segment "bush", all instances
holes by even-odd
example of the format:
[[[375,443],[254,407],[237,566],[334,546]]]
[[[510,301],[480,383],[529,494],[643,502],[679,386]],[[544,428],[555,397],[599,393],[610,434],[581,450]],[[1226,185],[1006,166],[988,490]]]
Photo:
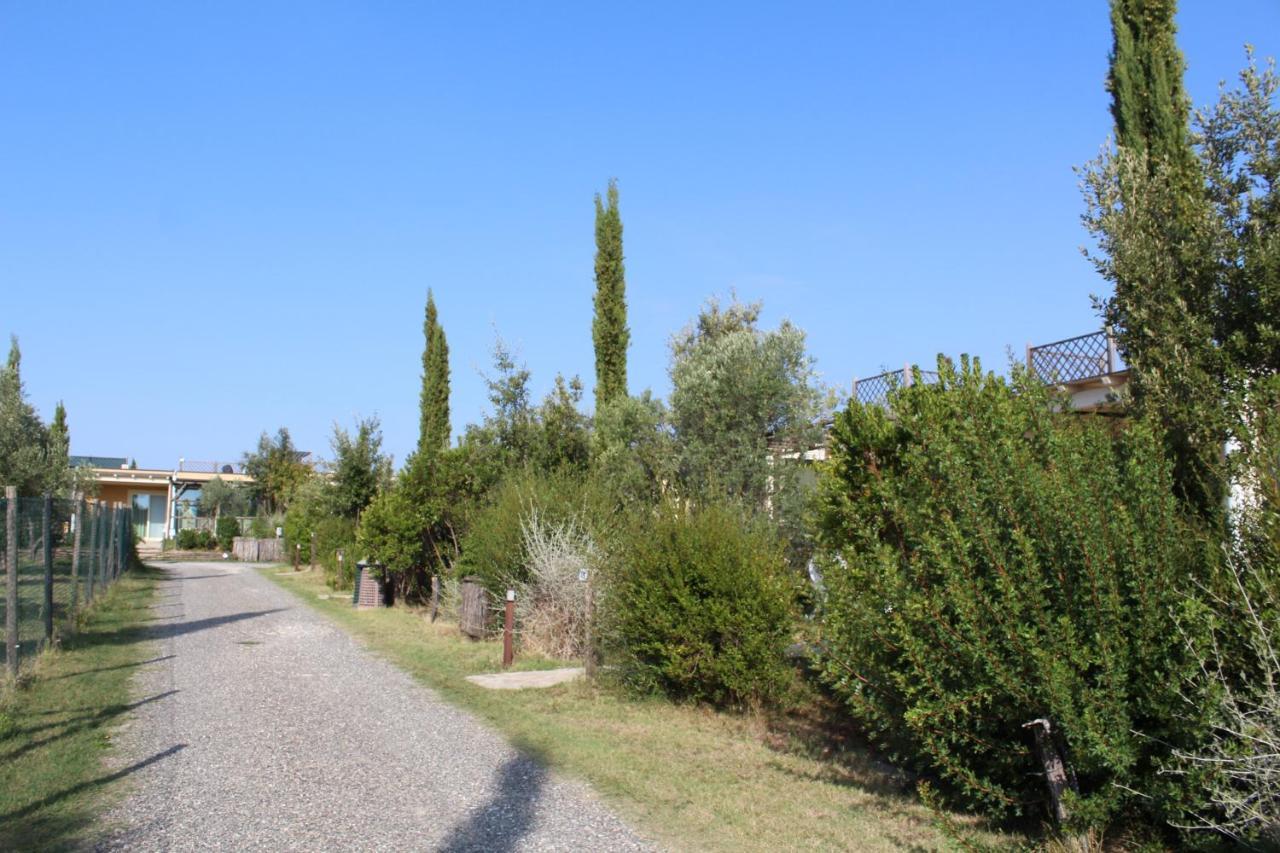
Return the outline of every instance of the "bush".
[[[530,575],[525,548],[523,526],[535,512],[542,523],[556,525],[571,521],[582,526],[588,534],[599,535],[608,528],[606,502],[592,481],[568,471],[547,474],[526,470],[511,475],[495,487],[484,504],[475,512],[463,541],[457,571],[459,576],[476,576],[492,592],[499,594],[511,587],[529,583]]]
[[[218,548],[224,551],[231,551],[233,540],[241,534],[238,520],[231,516],[221,516],[216,523],[216,537]]]
[[[522,545],[528,580],[515,586],[522,649],[557,659],[571,659],[585,656],[588,607],[587,588],[580,575],[583,570],[596,574],[603,563],[603,551],[579,520],[571,519],[558,523],[546,522],[535,508],[522,520]]]
[[[1127,810],[1161,822],[1181,810],[1189,793],[1159,771],[1174,747],[1194,745],[1204,729],[1203,714],[1179,694],[1196,667],[1183,635],[1203,636],[1206,616],[1190,590],[1216,573],[1215,552],[1182,516],[1158,431],[1147,424],[1065,413],[1039,382],[1016,369],[1013,386],[965,361],[959,372],[941,358],[937,385],[916,384],[890,393],[890,410],[854,403],[838,416],[832,432],[832,459],[822,476],[822,541],[828,552],[822,665],[827,679],[855,717],[900,762],[942,779],[951,798],[1000,818],[1019,814],[1045,798],[1044,777],[1025,723],[1048,718],[1080,790],[1069,806],[1076,822],[1100,828]]]
[[[214,536],[210,531],[199,529],[184,529],[179,531],[176,540],[176,545],[179,550],[211,550],[217,545]]]
[[[639,517],[622,545],[605,598],[610,651],[618,653],[620,675],[629,685],[643,692],[660,692],[674,698],[737,708],[783,698],[791,675],[783,656],[791,625],[791,594],[782,546],[764,525],[749,521],[733,509],[715,506],[689,511],[667,503],[656,515]]]

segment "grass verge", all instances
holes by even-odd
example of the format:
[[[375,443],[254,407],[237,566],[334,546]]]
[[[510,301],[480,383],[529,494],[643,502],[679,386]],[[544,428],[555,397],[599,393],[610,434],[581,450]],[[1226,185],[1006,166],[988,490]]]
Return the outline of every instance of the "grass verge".
[[[490,691],[465,681],[466,675],[499,671],[501,643],[476,643],[461,638],[452,623],[431,624],[417,611],[405,608],[356,611],[347,596],[330,592],[319,573],[282,573],[270,568],[262,573],[334,620],[380,655],[502,731],[512,743],[567,775],[586,781],[643,830],[671,848],[711,850],[871,850],[947,848],[951,846],[928,810],[894,777],[857,748],[842,744],[813,713],[769,721],[759,716],[726,714],[657,700],[637,700],[581,682],[543,690]],[[1003,846],[1015,840],[976,829],[968,819],[956,818],[979,843]],[[554,661],[519,659],[517,669],[546,668]]]
[[[101,762],[110,744],[113,729],[129,709],[129,681],[134,671],[152,657],[151,645],[143,639],[160,571],[143,567],[124,575],[82,616],[79,630],[63,641],[62,647],[45,653],[21,678],[20,683],[0,688],[0,850],[59,850],[76,847],[108,800],[116,794],[121,773],[106,773]]]

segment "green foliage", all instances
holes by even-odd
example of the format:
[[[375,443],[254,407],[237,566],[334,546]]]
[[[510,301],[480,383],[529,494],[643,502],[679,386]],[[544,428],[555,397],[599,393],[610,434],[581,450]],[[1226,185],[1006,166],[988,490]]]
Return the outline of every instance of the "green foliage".
[[[1114,296],[1099,303],[1130,369],[1136,410],[1164,422],[1178,493],[1208,518],[1217,517],[1228,480],[1219,451],[1238,424],[1228,401],[1252,379],[1280,368],[1280,337],[1275,318],[1280,315],[1280,155],[1280,113],[1276,106],[1276,81],[1273,71],[1259,73],[1251,58],[1238,91],[1224,91],[1215,109],[1198,112],[1195,132],[1188,125],[1188,103],[1182,88],[1183,63],[1174,41],[1173,0],[1112,0],[1112,19],[1115,39],[1110,80],[1118,144],[1085,169],[1086,225],[1098,243],[1094,265],[1115,287]]]
[[[822,666],[826,678],[858,722],[900,762],[941,778],[952,798],[996,816],[1011,816],[1044,799],[1043,780],[1023,724],[1043,716],[1059,735],[1081,790],[1069,807],[1078,823],[1101,827],[1126,810],[1161,818],[1178,812],[1185,792],[1158,771],[1174,746],[1193,744],[1203,727],[1202,712],[1179,693],[1196,666],[1183,639],[1204,632],[1203,614],[1190,590],[1213,581],[1218,563],[1215,551],[1183,517],[1157,429],[1142,421],[1123,426],[1104,418],[1064,413],[1040,383],[1017,368],[1012,386],[963,359],[960,370],[939,358],[940,382],[900,388],[890,395],[891,412],[854,403],[837,417],[831,436],[832,459],[822,473],[822,543],[827,553]]]
[[[607,505],[589,480],[568,471],[545,473],[518,469],[491,490],[474,513],[461,544],[461,554],[456,570],[457,576],[476,576],[491,590],[498,592],[529,580],[525,556],[522,525],[535,510],[542,522],[552,525],[572,521],[593,533],[606,528]]]
[[[225,551],[230,551],[233,544],[233,539],[240,535],[240,526],[237,518],[231,515],[226,515],[218,518],[215,524],[215,531],[216,543],[219,549]]]
[[[443,328],[439,325],[437,311],[432,293],[429,289],[425,315],[422,387],[420,398],[420,433],[418,447],[418,453],[435,452],[449,447],[451,431],[449,405],[450,384],[447,341]]]
[[[632,508],[651,506],[658,501],[669,484],[676,480],[676,447],[663,402],[647,391],[640,397],[621,396],[596,409],[592,441],[593,475],[620,506]]]
[[[12,338],[7,362],[0,374],[0,484],[17,486],[19,494],[35,496],[45,493],[63,494],[69,486],[71,473],[67,456],[69,441],[65,410],[59,402],[51,428],[41,422],[35,409],[28,403],[21,376],[21,355],[16,336]]]
[[[595,400],[597,409],[614,400],[627,395],[627,351],[630,335],[627,325],[625,293],[625,272],[623,246],[623,228],[618,205],[617,180],[610,180],[605,201],[597,194],[595,198],[595,239],[596,243],[594,313],[592,328],[596,368]]]
[[[548,394],[538,412],[538,419],[542,428],[542,437],[538,462],[544,470],[568,469],[582,471],[588,467],[590,456],[590,437],[587,418],[579,411],[578,406],[582,397],[583,387],[579,378],[575,376],[566,383],[562,375],[556,375],[554,390]]]
[[[224,515],[229,516],[246,515],[249,510],[250,499],[246,489],[236,484],[229,483],[216,476],[201,487],[198,508],[201,515],[220,519]]]
[[[207,530],[184,529],[177,532],[176,547],[180,550],[213,550],[217,544],[214,534]],[[235,519],[230,519],[233,523]]]
[[[792,674],[783,656],[791,625],[791,590],[780,543],[768,528],[735,510],[718,505],[687,511],[667,502],[653,515],[639,515],[621,547],[621,553],[607,589],[608,637],[625,682],[643,692],[660,692],[674,698],[708,703],[718,706],[747,706],[784,698]]]
[[[761,305],[734,302],[724,309],[712,298],[694,323],[672,339],[671,414],[678,444],[680,479],[689,493],[698,496],[726,496],[762,506],[768,493],[768,480],[779,468],[769,466],[769,442],[795,447],[810,447],[820,439],[816,423],[822,399],[813,371],[812,360],[805,352],[805,333],[785,320],[776,331],[766,332],[757,327]]]
[[[312,471],[302,460],[304,454],[295,448],[287,428],[281,427],[273,440],[264,432],[260,437],[256,451],[244,455],[245,472],[255,480],[249,488],[257,499],[261,508],[269,514],[286,511],[297,489],[312,475]]]
[[[353,519],[369,504],[377,493],[391,478],[391,459],[381,452],[382,438],[379,419],[375,416],[358,420],[354,436],[335,423],[331,444],[335,458],[327,496],[329,513],[341,517]]]

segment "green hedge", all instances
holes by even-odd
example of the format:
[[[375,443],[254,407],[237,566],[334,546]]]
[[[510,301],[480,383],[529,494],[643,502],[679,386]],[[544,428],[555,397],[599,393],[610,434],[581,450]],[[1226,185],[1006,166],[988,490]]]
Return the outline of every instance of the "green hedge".
[[[1193,787],[1159,773],[1173,746],[1193,745],[1203,731],[1202,705],[1181,695],[1196,667],[1183,638],[1203,632],[1205,620],[1192,592],[1217,572],[1216,550],[1186,521],[1175,496],[1159,433],[1149,425],[1067,412],[1034,378],[1018,374],[1012,385],[965,362],[958,371],[940,360],[940,382],[899,389],[890,395],[891,411],[854,403],[835,420],[830,462],[822,477],[822,539],[828,555],[823,643],[825,675],[855,718],[899,761],[943,781],[952,798],[996,816],[1040,815],[1046,789],[1025,723],[1048,717],[1080,789],[1071,807],[1077,823],[1103,827],[1124,812],[1144,814],[1158,823],[1179,813]]]

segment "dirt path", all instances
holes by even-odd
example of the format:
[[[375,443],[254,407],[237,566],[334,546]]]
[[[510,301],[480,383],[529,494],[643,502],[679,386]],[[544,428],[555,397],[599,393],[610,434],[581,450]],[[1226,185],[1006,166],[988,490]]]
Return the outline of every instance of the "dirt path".
[[[132,795],[106,818],[109,830],[99,850],[639,850],[647,845],[582,785],[559,779],[511,747],[467,713],[445,704],[436,694],[363,649],[345,633],[245,565],[219,563],[186,563],[167,566],[172,578],[162,583],[155,614],[158,660],[137,676],[138,699],[144,700],[120,734],[114,766],[132,779]]]

